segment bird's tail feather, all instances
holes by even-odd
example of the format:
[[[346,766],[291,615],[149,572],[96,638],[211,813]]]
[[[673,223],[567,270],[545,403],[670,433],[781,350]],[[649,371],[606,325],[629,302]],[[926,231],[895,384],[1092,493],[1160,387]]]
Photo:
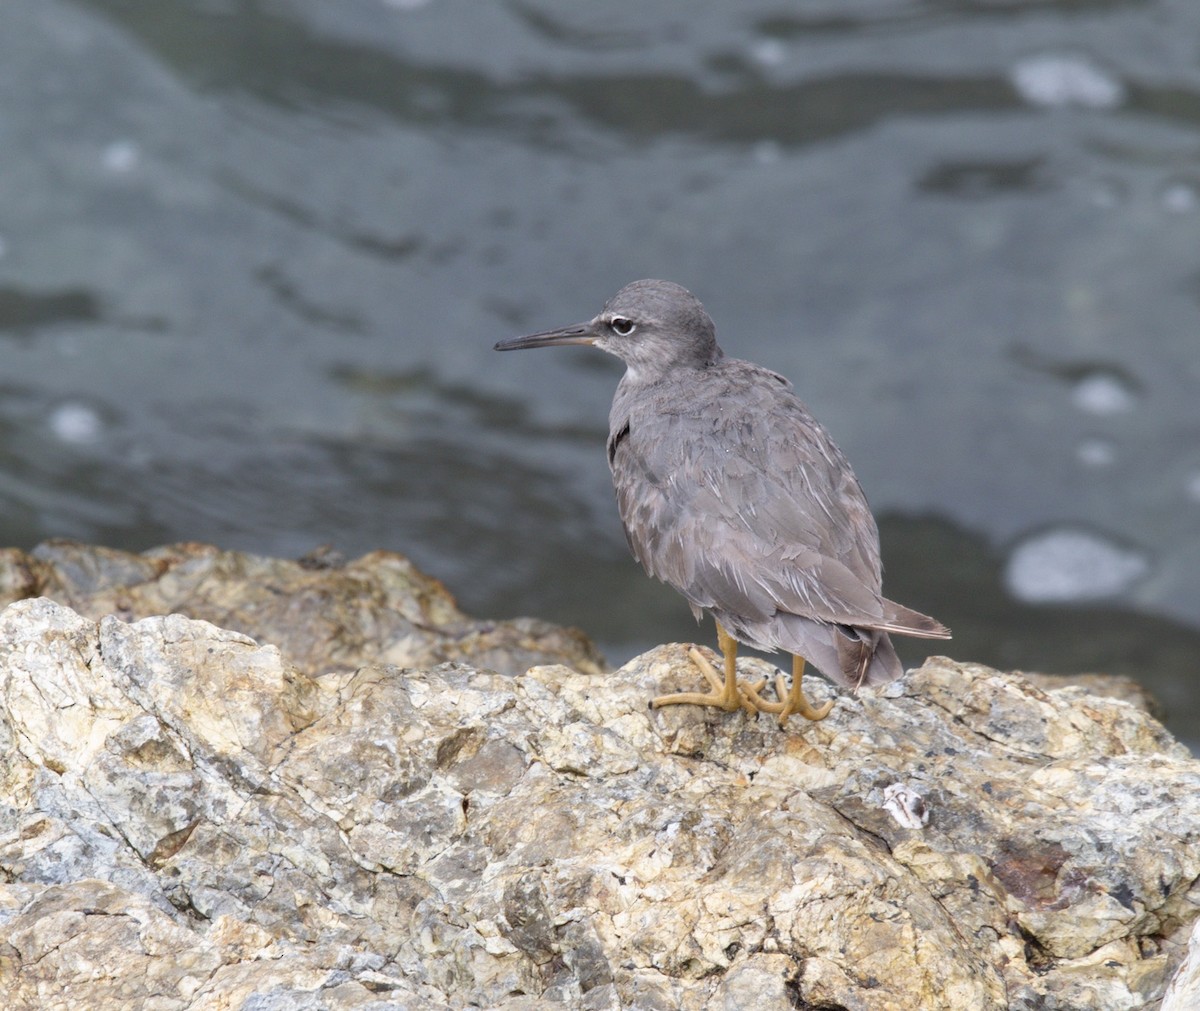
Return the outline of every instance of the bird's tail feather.
[[[903,674],[903,668],[886,632],[840,627],[834,637],[843,678],[837,680],[843,685],[857,690],[864,685],[880,685],[895,680]]]
[[[882,602],[884,608],[883,621],[872,626],[883,631],[921,638],[946,639],[951,637],[951,631],[933,618],[898,604],[885,598]]]

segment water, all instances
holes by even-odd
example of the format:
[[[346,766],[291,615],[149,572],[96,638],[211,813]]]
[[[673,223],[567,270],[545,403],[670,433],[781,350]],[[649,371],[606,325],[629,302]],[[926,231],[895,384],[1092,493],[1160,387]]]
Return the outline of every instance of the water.
[[[1005,583],[1010,594],[1017,600],[1032,603],[1056,602],[1068,603],[1120,598],[1129,594],[1135,584],[1149,573],[1148,560],[1139,553],[1086,530],[1059,527],[1037,532],[1021,540],[1008,554]]]
[[[624,282],[647,275],[679,280],[706,301],[726,350],[785,372],[851,458],[882,521],[888,593],[954,627],[953,655],[1015,668],[1132,673],[1163,698],[1176,733],[1200,743],[1200,431],[1195,404],[1200,372],[1200,5],[1175,2],[862,2],[710,4],[451,4],[444,1],[7,0],[0,46],[0,348],[0,542],[26,547],[54,535],[137,549],[181,538],[288,556],[327,542],[350,554],[384,546],[409,553],[481,617],[532,613],[587,628],[616,662],[658,641],[700,636],[678,596],[646,579],[626,554],[602,453],[617,364],[585,349],[494,356],[495,339],[588,317]],[[1103,590],[1035,568],[1033,589],[1010,574],[1047,533],[1082,531],[1099,556],[1138,561]]]

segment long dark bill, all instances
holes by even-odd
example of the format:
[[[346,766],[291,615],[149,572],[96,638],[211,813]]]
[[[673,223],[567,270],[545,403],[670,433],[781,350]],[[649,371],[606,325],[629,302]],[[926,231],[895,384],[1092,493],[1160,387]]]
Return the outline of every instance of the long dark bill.
[[[591,322],[499,341],[494,345],[494,350],[503,351],[564,345],[592,344],[597,337]]]

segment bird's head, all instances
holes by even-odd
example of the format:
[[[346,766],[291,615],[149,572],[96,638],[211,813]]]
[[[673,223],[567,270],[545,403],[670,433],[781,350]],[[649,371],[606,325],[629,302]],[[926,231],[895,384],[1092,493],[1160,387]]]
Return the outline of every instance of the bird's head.
[[[627,285],[609,300],[598,315],[583,323],[502,341],[494,345],[497,351],[574,344],[590,344],[621,358],[626,364],[632,378],[649,383],[675,369],[702,368],[717,362],[723,355],[716,342],[714,325],[700,301],[684,288],[671,282],[659,280],[640,280]]]

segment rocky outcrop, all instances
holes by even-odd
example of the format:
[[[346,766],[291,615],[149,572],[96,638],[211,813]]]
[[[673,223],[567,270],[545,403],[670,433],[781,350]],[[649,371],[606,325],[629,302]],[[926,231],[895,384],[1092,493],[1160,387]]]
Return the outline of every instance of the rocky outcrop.
[[[319,550],[299,560],[269,558],[192,543],[173,544],[138,554],[57,539],[38,546],[32,553],[0,548],[0,605],[35,596],[47,596],[97,620],[111,614],[128,621],[148,616],[181,613],[244,633],[258,641],[278,646],[292,665],[313,676],[354,669],[372,663],[422,668],[449,661],[463,661],[515,675],[536,664],[565,663],[587,674],[605,671],[605,660],[582,632],[531,619],[503,622],[476,621],[463,614],[446,588],[398,553],[378,551],[349,562],[330,550]]]
[[[824,723],[789,723],[686,707],[649,710],[649,696],[697,683],[684,646],[661,646],[607,676],[553,663],[506,676],[477,661],[410,667],[312,661],[333,654],[311,646],[303,669],[275,645],[183,615],[132,618],[112,584],[83,593],[74,579],[75,605],[115,612],[98,618],[44,598],[19,599],[0,614],[0,979],[6,1008],[624,1008],[1027,1009],[1156,1007],[1185,954],[1200,899],[1200,765],[1142,709],[1077,687],[1041,688],[1022,677],[937,657],[882,691],[842,697]],[[374,558],[393,574],[396,556],[371,556],[347,567],[368,587]],[[762,660],[742,660],[748,678],[771,672]],[[833,691],[814,679],[805,683],[818,703]],[[245,568],[256,580],[271,563],[251,559]]]

